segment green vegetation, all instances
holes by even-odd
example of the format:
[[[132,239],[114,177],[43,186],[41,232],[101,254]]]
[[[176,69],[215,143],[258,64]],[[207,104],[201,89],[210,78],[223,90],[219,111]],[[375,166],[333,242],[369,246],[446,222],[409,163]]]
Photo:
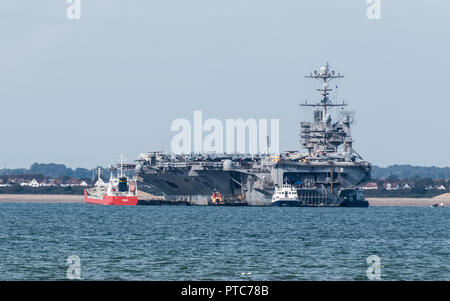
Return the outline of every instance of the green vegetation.
[[[23,175],[38,174],[42,175],[46,177],[56,178],[64,176],[68,177],[81,178],[92,178],[93,174],[97,168],[93,169],[80,168],[72,169],[63,164],[47,163],[33,163],[29,169],[20,168],[20,169],[0,169],[0,175]],[[106,177],[110,174],[104,169],[105,175]]]
[[[402,198],[400,197],[409,198],[431,198],[441,194],[449,192],[450,184],[450,179],[444,179],[422,178],[418,176],[414,176],[413,178],[405,179],[400,178],[395,175],[390,175],[384,179],[375,179],[371,182],[377,183],[378,189],[374,190],[364,190],[365,196],[370,197]],[[391,189],[386,189],[387,183],[391,184]],[[441,186],[447,189],[444,190],[436,189]],[[404,188],[406,183],[410,188]],[[392,189],[396,187],[398,189]]]
[[[0,194],[57,194],[78,195],[82,195],[84,192],[84,187],[75,186],[73,187],[69,186],[65,187],[58,186],[54,187],[29,187],[17,185],[14,185],[10,187],[0,187]]]
[[[372,168],[372,177],[375,179],[384,179],[389,177],[394,176],[400,179],[411,179],[415,177],[435,179],[450,179],[450,167],[427,167],[407,165],[395,165],[389,166],[385,168],[373,165]]]

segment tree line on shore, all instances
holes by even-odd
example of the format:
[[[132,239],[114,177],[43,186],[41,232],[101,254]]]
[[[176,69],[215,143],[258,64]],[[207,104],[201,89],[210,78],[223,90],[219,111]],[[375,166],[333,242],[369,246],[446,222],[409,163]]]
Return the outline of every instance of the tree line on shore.
[[[10,175],[13,176],[22,175],[26,176],[29,175],[43,175],[41,176],[56,178],[65,176],[68,177],[72,177],[80,179],[83,178],[92,178],[93,174],[94,174],[97,167],[93,169],[79,168],[72,169],[63,164],[49,163],[33,163],[29,169],[24,168],[12,169],[0,169],[0,176]]]
[[[423,166],[401,165],[393,165],[386,167],[379,167],[373,164],[372,169],[372,178],[377,179],[385,179],[391,176],[395,176],[399,179],[412,179],[418,177],[424,179],[450,179],[450,167],[437,167],[433,166],[429,167]]]

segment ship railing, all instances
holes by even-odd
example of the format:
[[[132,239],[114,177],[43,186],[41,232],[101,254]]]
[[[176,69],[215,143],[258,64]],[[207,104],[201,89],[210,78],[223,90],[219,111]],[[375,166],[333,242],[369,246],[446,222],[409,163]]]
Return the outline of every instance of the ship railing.
[[[165,162],[163,163],[157,163],[156,166],[158,167],[169,168],[173,167],[174,168],[185,168],[194,166],[205,167],[213,167],[222,168],[224,163],[220,162]]]

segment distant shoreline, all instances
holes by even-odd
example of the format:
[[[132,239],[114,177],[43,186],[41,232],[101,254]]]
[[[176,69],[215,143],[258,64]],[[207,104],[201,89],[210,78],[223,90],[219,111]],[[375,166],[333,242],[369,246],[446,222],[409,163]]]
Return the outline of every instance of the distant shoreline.
[[[84,195],[61,195],[39,194],[0,194],[0,203],[50,203],[48,204],[57,203],[84,203]],[[390,206],[388,207],[397,206],[431,206],[435,204],[443,204],[447,207],[450,207],[450,193],[445,195],[433,198],[366,198],[369,202],[370,206],[378,207],[381,206]]]
[[[367,198],[369,205],[374,207],[387,206],[391,207],[400,206],[406,207],[415,206],[415,207],[419,206],[423,207],[424,206],[431,206],[435,204],[444,204],[445,207],[450,207],[450,198],[442,198],[436,197],[434,198],[425,198],[427,199],[421,198]]]
[[[0,194],[0,203],[84,203],[84,195],[67,195],[45,194]]]

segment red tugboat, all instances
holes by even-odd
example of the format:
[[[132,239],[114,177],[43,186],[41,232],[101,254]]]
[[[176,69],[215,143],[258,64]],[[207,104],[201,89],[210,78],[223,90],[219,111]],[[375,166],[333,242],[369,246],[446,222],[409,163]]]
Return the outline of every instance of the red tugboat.
[[[207,203],[210,205],[224,205],[225,203],[223,198],[220,192],[216,191],[214,191],[209,202]]]
[[[85,189],[84,193],[85,199],[85,203],[107,205],[137,205],[138,203],[136,180],[124,176],[123,171],[123,163],[121,163],[120,174],[116,177],[113,176],[113,172],[111,170],[111,176],[109,181],[106,185],[100,177],[100,170],[98,179],[93,188]]]

